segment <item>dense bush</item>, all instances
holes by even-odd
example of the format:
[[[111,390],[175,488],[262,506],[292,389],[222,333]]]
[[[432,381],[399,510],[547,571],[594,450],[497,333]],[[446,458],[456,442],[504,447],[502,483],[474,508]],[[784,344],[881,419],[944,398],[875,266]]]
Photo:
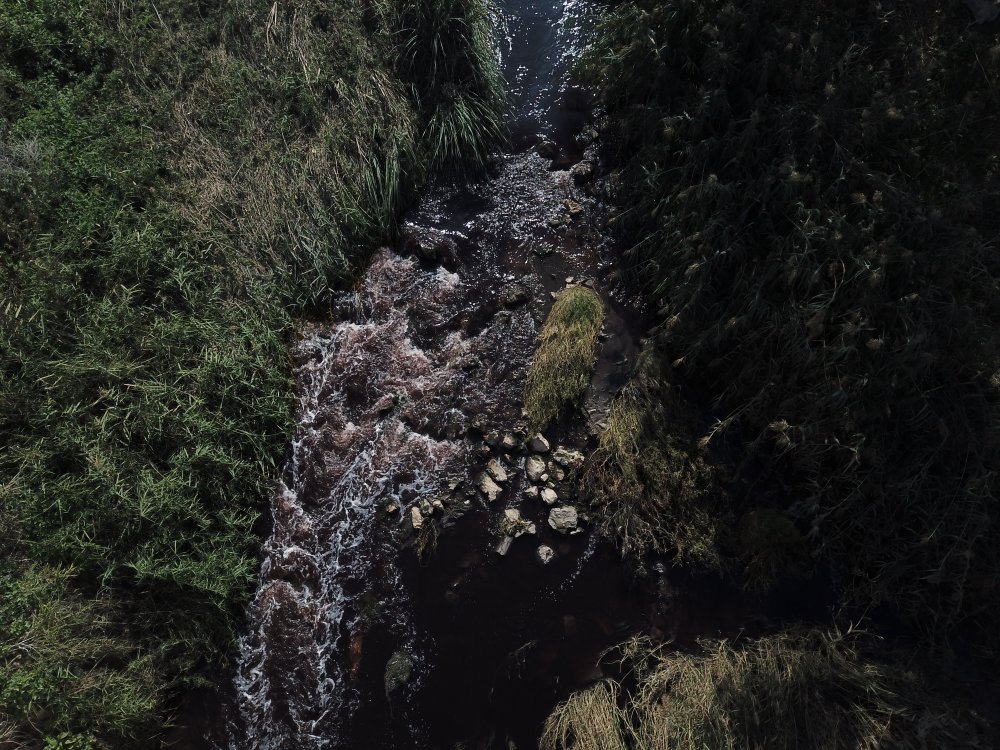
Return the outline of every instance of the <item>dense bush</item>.
[[[978,645],[996,643],[992,622],[1000,612],[997,484],[1000,365],[995,331],[1000,320],[998,233],[998,80],[1000,53],[993,30],[972,26],[963,7],[900,2],[766,3],[755,0],[637,0],[615,8],[581,68],[600,87],[622,168],[619,225],[628,245],[627,266],[661,314],[656,344],[666,383],[684,383],[686,393],[717,417],[716,426],[685,446],[718,452],[734,463],[732,519],[758,506],[792,520],[853,602],[897,606],[939,643],[960,623]],[[753,545],[743,545],[763,575],[775,573]],[[750,517],[741,524],[752,534],[761,518]],[[797,545],[787,526],[778,536]]]
[[[438,113],[422,106],[420,87],[401,80],[410,7],[388,1],[364,4],[307,0],[277,5],[264,0],[217,4],[164,0],[156,4],[50,0],[13,0],[0,6],[0,745],[9,737],[29,747],[148,747],[162,727],[171,699],[224,657],[256,571],[256,523],[283,457],[293,401],[286,347],[297,315],[320,308],[330,287],[350,279],[373,242],[389,233],[403,201],[435,165],[421,131]],[[463,78],[462,85],[487,106],[500,107],[495,91]],[[485,10],[472,0],[453,9],[483,22]]]

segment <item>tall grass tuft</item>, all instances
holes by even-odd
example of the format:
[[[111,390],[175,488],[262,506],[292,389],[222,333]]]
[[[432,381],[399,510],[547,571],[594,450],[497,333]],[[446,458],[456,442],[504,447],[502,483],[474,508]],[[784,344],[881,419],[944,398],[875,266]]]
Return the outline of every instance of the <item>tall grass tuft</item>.
[[[857,635],[813,631],[772,636],[738,644],[723,641],[702,643],[697,653],[683,653],[639,639],[625,644],[619,651],[628,672],[629,688],[607,681],[575,694],[553,711],[545,724],[540,743],[541,750],[589,750],[593,748],[641,748],[649,750],[817,750],[979,746],[983,724],[975,715],[957,710],[919,680],[918,675],[881,664],[859,648],[872,646]]]
[[[530,430],[542,430],[559,417],[564,409],[580,401],[589,384],[597,351],[598,336],[603,325],[604,309],[601,299],[594,291],[584,287],[570,287],[562,292],[556,300],[540,333],[535,355],[528,372],[524,398]]]
[[[399,66],[405,77],[411,81],[415,95],[428,115],[423,136],[427,151],[429,168],[434,172],[456,175],[465,172],[480,172],[485,169],[487,156],[506,143],[506,85],[499,67],[496,12],[487,0],[401,0],[399,11],[400,39]]]

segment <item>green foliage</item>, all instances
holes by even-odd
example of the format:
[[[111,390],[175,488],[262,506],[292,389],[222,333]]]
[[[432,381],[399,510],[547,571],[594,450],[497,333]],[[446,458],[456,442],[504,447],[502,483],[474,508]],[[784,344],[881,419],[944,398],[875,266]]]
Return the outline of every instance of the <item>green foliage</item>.
[[[996,643],[991,621],[1000,613],[998,509],[996,483],[1000,359],[995,332],[1000,319],[996,207],[1000,198],[996,81],[1000,59],[991,33],[967,25],[962,9],[904,3],[765,3],[754,0],[641,0],[622,4],[610,15],[581,68],[600,88],[623,165],[620,226],[630,245],[627,265],[661,315],[659,355],[721,419],[704,441],[740,457],[737,485],[754,487],[758,496],[807,530],[815,553],[830,562],[855,603],[892,602],[940,642],[958,623],[977,629],[976,642]],[[766,486],[779,472],[793,491]]]
[[[530,431],[542,430],[558,417],[565,408],[580,401],[589,385],[596,355],[598,338],[604,319],[604,308],[600,297],[593,291],[584,287],[575,286],[562,291],[551,310],[539,336],[538,346],[527,376],[524,402],[528,414]]]
[[[616,539],[625,554],[640,554],[646,551],[676,552],[678,561],[716,569],[722,564],[718,549],[718,536],[724,510],[717,484],[718,470],[696,445],[694,416],[677,395],[653,350],[648,346],[640,355],[636,376],[612,403],[607,425],[600,435],[598,446],[586,464],[584,486],[592,503],[600,509],[605,530]]]
[[[255,525],[279,471],[294,402],[286,348],[297,316],[321,309],[331,286],[350,281],[373,243],[389,235],[404,201],[430,169],[431,145],[420,141],[420,124],[434,118],[395,73],[401,57],[398,4],[305,1],[292,8],[261,0],[207,6],[176,0],[147,4],[108,4],[100,0],[11,0],[0,7],[0,557],[0,741],[55,748],[149,747],[156,742],[175,694],[223,661],[257,570]],[[467,9],[484,34],[485,10],[472,1]],[[482,76],[496,75],[496,65],[484,57]],[[458,39],[449,54],[461,54],[466,45]]]
[[[400,68],[413,84],[416,95],[429,115],[423,139],[427,149],[429,167],[436,172],[455,173],[465,171],[482,171],[486,165],[486,156],[506,142],[506,86],[497,64],[498,48],[495,36],[496,26],[493,7],[479,0],[400,0],[401,45]]]
[[[980,747],[982,724],[974,715],[959,711],[922,684],[915,674],[881,664],[865,652],[872,644],[864,637],[814,631],[774,636],[738,644],[726,642],[703,643],[699,653],[687,654],[653,646],[648,640],[636,639],[621,646],[620,657],[629,670],[630,690],[609,681],[575,694],[555,709],[546,722],[540,745],[543,750],[592,750],[633,747],[648,750],[838,750],[842,748],[869,748]]]

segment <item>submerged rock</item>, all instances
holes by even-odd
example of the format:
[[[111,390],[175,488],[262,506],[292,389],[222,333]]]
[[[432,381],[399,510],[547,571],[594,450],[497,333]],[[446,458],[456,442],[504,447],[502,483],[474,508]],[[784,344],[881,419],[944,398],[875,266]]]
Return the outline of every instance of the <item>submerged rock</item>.
[[[540,481],[546,470],[545,462],[540,458],[536,456],[531,456],[526,460],[525,467],[525,472],[527,477],[532,483],[536,483]]]
[[[593,164],[587,161],[581,161],[575,165],[570,169],[570,173],[575,181],[578,183],[582,183],[590,181],[593,177],[594,173],[594,169]]]
[[[412,677],[413,667],[413,661],[409,654],[400,650],[392,654],[386,666],[384,676],[385,694],[390,696],[408,683]]]
[[[573,506],[560,506],[552,509],[549,514],[548,523],[553,529],[562,533],[572,533],[578,529],[578,514],[576,510]]]

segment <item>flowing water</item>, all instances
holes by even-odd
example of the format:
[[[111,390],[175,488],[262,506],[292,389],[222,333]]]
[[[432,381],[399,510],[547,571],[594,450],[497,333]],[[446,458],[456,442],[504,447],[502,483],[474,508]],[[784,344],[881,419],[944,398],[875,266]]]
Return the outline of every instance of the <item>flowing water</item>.
[[[743,596],[718,583],[699,581],[696,595],[679,575],[662,573],[632,584],[613,547],[591,533],[563,537],[547,527],[547,506],[521,498],[523,455],[503,458],[511,477],[498,501],[488,504],[470,481],[482,464],[482,430],[515,431],[521,420],[521,397],[538,327],[567,276],[594,286],[608,305],[606,333],[584,419],[549,436],[568,446],[588,448],[616,389],[624,383],[635,359],[642,320],[638,305],[615,285],[600,190],[581,190],[565,169],[584,154],[573,136],[591,114],[582,95],[566,84],[566,69],[601,6],[580,0],[549,4],[510,0],[504,4],[502,57],[512,92],[514,147],[480,185],[432,189],[406,218],[399,247],[379,250],[356,290],[337,299],[333,319],[307,324],[293,352],[300,401],[297,426],[283,483],[272,499],[272,524],[240,651],[226,739],[215,744],[235,750],[536,747],[541,722],[557,700],[602,675],[601,651],[643,628],[681,639],[737,629],[749,608]],[[505,557],[495,551],[504,507],[516,507],[538,527],[538,535],[518,537]],[[427,547],[421,556],[409,521],[411,505],[442,503],[422,535]],[[555,141],[559,151],[553,162],[529,150],[541,137]],[[386,683],[389,662],[410,673],[400,688]],[[543,567],[535,557],[541,542],[555,549],[555,560]],[[445,248],[436,260],[412,251],[421,247]],[[577,201],[584,211],[569,220],[566,200]]]

